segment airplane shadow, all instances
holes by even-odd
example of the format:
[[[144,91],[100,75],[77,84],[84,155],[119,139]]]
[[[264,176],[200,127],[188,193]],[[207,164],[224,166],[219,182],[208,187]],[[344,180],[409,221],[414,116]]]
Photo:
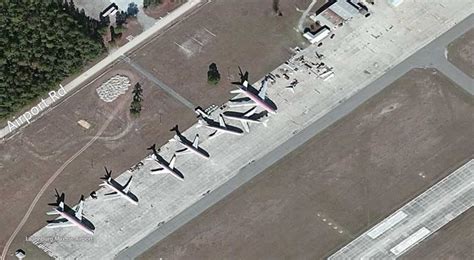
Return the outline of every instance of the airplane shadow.
[[[81,222],[85,225],[92,230],[95,230],[95,227],[90,220],[83,216]],[[64,211],[69,214],[71,215],[75,215],[75,211],[71,208],[65,204],[64,207]],[[60,220],[56,219],[52,220],[48,220],[45,222],[50,223],[63,223],[69,221],[65,219]]]
[[[193,142],[185,137],[186,136],[183,136],[179,130],[177,124],[175,127],[170,130],[171,131],[175,131],[177,136],[181,139],[182,142],[187,144],[188,145],[192,146],[193,144]],[[200,147],[198,143],[198,145],[197,150],[201,153],[208,157],[210,156],[208,152]]]
[[[232,131],[241,132],[242,134],[243,130],[241,128],[231,125],[226,122],[225,121],[226,127],[227,129]],[[215,126],[219,127],[220,126],[219,122],[217,122],[213,120],[207,119],[203,119],[211,126]]]
[[[262,111],[258,113],[255,113],[249,117],[250,119],[257,120],[261,119],[261,118],[269,116],[267,111]],[[227,116],[240,117],[244,117],[244,115],[249,111],[243,112],[227,111],[222,113]]]
[[[127,196],[128,196],[133,200],[138,203],[139,201],[138,197],[136,195],[129,191],[127,194]]]

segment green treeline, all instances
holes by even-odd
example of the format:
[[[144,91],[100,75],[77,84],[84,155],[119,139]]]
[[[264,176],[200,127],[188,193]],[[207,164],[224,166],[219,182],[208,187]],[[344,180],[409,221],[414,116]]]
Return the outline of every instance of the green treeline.
[[[83,10],[76,9],[72,1],[52,0],[2,0],[0,4],[0,118],[4,118],[10,114],[17,111],[37,97],[57,87],[60,81],[70,75],[79,71],[87,61],[92,60],[105,51],[100,32],[107,27],[108,21],[99,22],[86,16]]]
[[[144,8],[151,7],[149,6],[154,6],[158,5],[162,3],[162,0],[144,0],[143,3]]]

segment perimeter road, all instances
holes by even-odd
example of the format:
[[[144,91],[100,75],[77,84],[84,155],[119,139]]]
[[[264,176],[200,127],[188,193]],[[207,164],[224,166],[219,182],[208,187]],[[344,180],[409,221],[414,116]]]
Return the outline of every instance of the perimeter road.
[[[303,130],[296,134],[290,139],[262,158],[246,166],[234,177],[166,223],[143,239],[138,243],[124,250],[117,255],[116,259],[132,259],[138,257],[157,243],[216,203],[261,172],[291,152],[329,126],[349,113],[388,86],[411,69],[417,67],[431,67],[435,65],[432,60],[426,58],[426,53],[430,53],[441,46],[444,48],[453,40],[459,37],[473,27],[474,23],[474,15],[471,15],[461,22],[396,66],[343,103]],[[467,91],[473,95],[472,85],[460,85]],[[456,75],[448,72],[447,77]]]

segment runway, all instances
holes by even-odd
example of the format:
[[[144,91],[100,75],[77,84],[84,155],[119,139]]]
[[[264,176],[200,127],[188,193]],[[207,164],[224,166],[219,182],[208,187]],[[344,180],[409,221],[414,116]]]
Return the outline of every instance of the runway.
[[[328,258],[329,260],[348,259],[396,259],[411,248],[455,218],[473,206],[474,192],[474,160],[471,160],[451,174],[405,205],[390,216],[360,236]]]
[[[297,133],[288,140],[260,159],[253,162],[241,169],[239,173],[221,186],[188,208],[134,245],[126,249],[117,255],[117,259],[132,259],[140,255],[164,238],[200,214],[239,187],[291,152],[323,130],[352,111],[391,84],[397,79],[410,70],[414,68],[427,67],[434,67],[438,69],[472,95],[474,92],[474,86],[471,79],[450,63],[446,59],[444,55],[444,50],[449,43],[466,32],[473,27],[474,21],[474,15],[471,15],[455,26],[402,62],[389,70],[382,76],[364,88],[309,126]],[[458,78],[460,72],[463,77]]]

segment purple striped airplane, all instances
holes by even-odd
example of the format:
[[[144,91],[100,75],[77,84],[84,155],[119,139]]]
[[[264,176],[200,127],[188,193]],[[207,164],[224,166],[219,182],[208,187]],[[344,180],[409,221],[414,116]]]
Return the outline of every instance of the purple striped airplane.
[[[45,213],[48,215],[59,215],[63,218],[47,221],[48,223],[47,228],[54,228],[71,227],[75,226],[90,235],[94,235],[94,228],[92,224],[87,225],[86,222],[88,222],[83,216],[82,212],[83,210],[84,197],[82,195],[78,205],[73,209],[68,206],[64,204],[64,193],[60,196],[56,191],[57,202],[48,205],[55,206],[52,211]]]
[[[240,82],[232,82],[232,84],[237,85],[239,89],[232,90],[231,93],[236,94],[242,94],[246,96],[246,98],[251,99],[248,101],[239,101],[231,100],[232,103],[228,106],[232,107],[249,106],[254,106],[256,105],[272,114],[276,114],[276,108],[269,104],[266,98],[266,92],[268,85],[268,80],[267,75],[261,82],[261,87],[258,93],[249,85],[248,80],[248,72],[243,74],[239,66],[239,73],[241,80]]]

